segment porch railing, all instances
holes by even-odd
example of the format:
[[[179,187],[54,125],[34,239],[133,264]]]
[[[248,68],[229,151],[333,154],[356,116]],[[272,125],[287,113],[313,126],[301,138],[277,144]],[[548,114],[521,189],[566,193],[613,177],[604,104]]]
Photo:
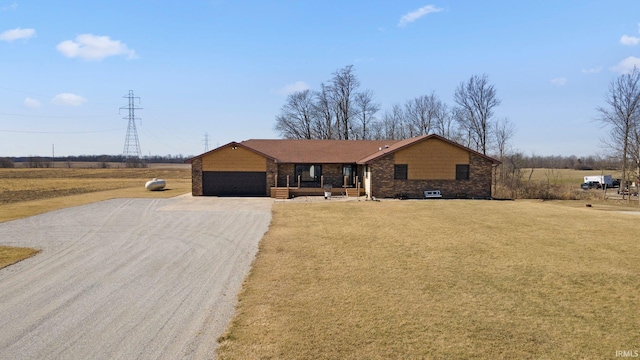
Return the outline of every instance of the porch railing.
[[[324,186],[324,176],[320,177],[320,187],[301,187],[301,176],[297,176],[295,187],[291,187],[290,175],[287,175],[286,180],[286,187],[280,187],[276,186],[271,188],[271,197],[279,199],[286,199],[292,196],[323,196],[325,191]],[[341,195],[349,197],[357,197],[363,195],[358,175],[355,178],[355,186],[348,186],[348,179],[345,175],[342,188],[338,187],[330,189],[332,195]]]

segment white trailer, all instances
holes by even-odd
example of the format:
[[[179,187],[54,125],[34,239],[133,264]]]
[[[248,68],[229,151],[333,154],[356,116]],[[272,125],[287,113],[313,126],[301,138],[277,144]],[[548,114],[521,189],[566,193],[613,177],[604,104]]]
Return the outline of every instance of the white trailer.
[[[584,176],[584,183],[592,182],[596,182],[600,184],[601,186],[605,186],[605,184],[607,188],[609,188],[613,187],[613,180],[611,175],[593,175],[589,176]]]

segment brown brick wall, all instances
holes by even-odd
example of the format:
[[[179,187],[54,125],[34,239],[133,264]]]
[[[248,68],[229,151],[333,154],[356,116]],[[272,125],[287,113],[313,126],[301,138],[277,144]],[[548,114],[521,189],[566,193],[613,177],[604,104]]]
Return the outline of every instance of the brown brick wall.
[[[324,185],[332,185],[333,188],[340,188],[344,185],[343,172],[343,164],[322,164],[322,172],[324,179]]]
[[[202,158],[196,158],[191,161],[192,194],[194,196],[203,196],[203,186],[202,182],[203,178],[202,169]]]
[[[295,168],[293,164],[277,164],[277,187],[286,187],[287,183],[287,175],[289,175],[289,186],[293,187],[297,186],[297,180],[295,177]]]
[[[275,187],[276,185],[276,176],[278,172],[278,167],[276,163],[272,160],[267,158],[266,162],[267,170],[267,189],[266,193],[270,195],[270,191],[271,187]]]
[[[469,158],[470,162],[470,180],[394,180],[394,154],[390,154],[370,164],[372,178],[371,195],[382,198],[386,198],[401,196],[412,198],[424,198],[424,190],[440,190],[443,197],[448,198],[464,197],[475,198],[491,198],[492,166],[491,161],[471,153]],[[455,164],[450,165],[455,167]]]

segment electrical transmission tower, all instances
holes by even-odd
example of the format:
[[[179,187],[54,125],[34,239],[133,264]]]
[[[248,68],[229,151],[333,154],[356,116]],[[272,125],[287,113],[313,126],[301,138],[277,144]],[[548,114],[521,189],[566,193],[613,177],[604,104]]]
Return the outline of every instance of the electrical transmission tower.
[[[122,98],[128,98],[128,105],[120,108],[121,110],[126,109],[128,110],[128,116],[122,118],[128,120],[128,125],[123,153],[123,157],[128,165],[131,164],[135,166],[135,164],[141,163],[141,158],[142,156],[135,121],[141,119],[135,117],[135,110],[139,110],[143,108],[135,106],[135,99],[138,99],[138,103],[140,103],[140,98],[133,95],[133,90],[129,90],[129,93]]]
[[[203,139],[205,148],[204,152],[208,152],[209,150],[209,138],[208,133],[205,133],[204,140]]]

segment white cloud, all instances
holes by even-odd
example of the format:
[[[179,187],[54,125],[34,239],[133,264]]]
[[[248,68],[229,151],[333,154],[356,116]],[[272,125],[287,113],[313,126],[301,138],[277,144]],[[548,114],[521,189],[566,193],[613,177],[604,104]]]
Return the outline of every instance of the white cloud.
[[[438,8],[433,5],[428,5],[408,13],[401,18],[398,24],[398,27],[404,27],[408,24],[413,22],[431,13],[435,13],[439,12],[443,10],[443,8]]]
[[[15,28],[17,29],[7,30],[1,33],[0,34],[0,40],[10,42],[20,39],[27,39],[32,37],[36,34],[35,29],[27,29]]]
[[[81,105],[87,101],[88,100],[84,98],[78,95],[77,95],[70,93],[62,93],[57,95],[52,99],[52,103],[58,105],[62,105],[77,106]]]
[[[297,81],[294,83],[286,85],[278,91],[282,94],[287,95],[288,95],[292,93],[306,90],[310,89],[309,85],[302,81]]]
[[[83,34],[76,37],[75,41],[69,40],[64,41],[57,45],[57,50],[67,57],[73,58],[77,57],[89,60],[101,60],[109,56],[126,55],[129,60],[137,57],[134,50],[130,49],[123,43],[117,40],[112,40],[107,36],[97,36],[90,34]]]
[[[1,8],[0,9],[1,11],[16,10],[18,6],[19,5],[15,2],[14,1],[11,5],[5,6]]]
[[[28,97],[24,100],[23,105],[26,107],[33,108],[37,108],[41,106],[41,105],[40,101]]]
[[[555,78],[550,81],[553,85],[560,86],[562,86],[566,84],[568,80],[567,79],[566,77],[563,77],[559,78]]]
[[[582,73],[597,73],[601,72],[602,68],[603,67],[595,67],[597,68],[583,69],[582,68]]]
[[[640,58],[634,57],[635,56],[631,56],[623,60],[615,66],[611,68],[611,70],[617,72],[625,74],[625,73],[629,73],[634,67],[634,66],[640,68]]]
[[[640,42],[640,38],[631,36],[623,35],[620,40],[620,43],[624,45],[630,46],[634,46],[639,44]]]

